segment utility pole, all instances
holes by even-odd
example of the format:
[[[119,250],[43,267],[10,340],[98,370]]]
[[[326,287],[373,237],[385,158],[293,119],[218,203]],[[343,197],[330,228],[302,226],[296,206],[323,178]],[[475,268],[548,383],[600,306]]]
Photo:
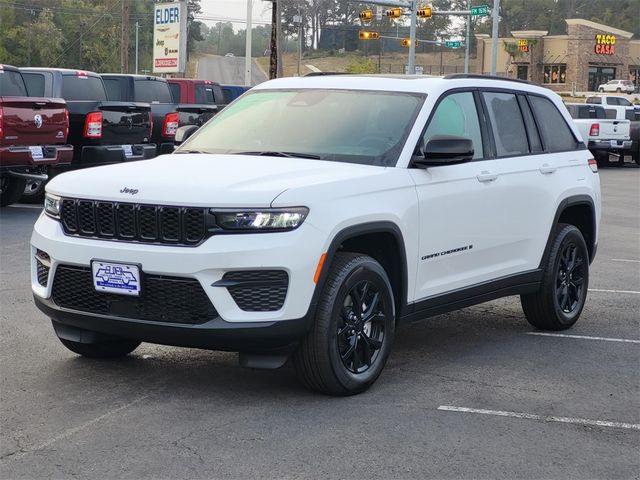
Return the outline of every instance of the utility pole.
[[[276,2],[277,24],[276,22],[277,52],[277,78],[283,77],[283,69],[282,52],[283,48],[282,35],[282,21],[281,17],[282,11],[282,0],[277,0]]]
[[[302,45],[302,18],[301,13],[299,8],[298,10],[298,15],[294,19],[294,23],[297,23],[298,27],[298,45],[297,68],[297,75],[300,76],[301,74],[301,67]]]
[[[417,4],[418,0],[412,0],[411,5],[410,35],[409,55],[408,62],[408,74],[411,75],[415,74],[415,53],[416,35],[417,13]]]
[[[122,25],[121,26],[121,47],[120,51],[121,55],[121,73],[128,73],[128,61],[129,39],[129,4],[128,0],[121,0]]]
[[[136,27],[135,34],[135,73],[138,74],[139,68],[139,23],[140,22],[136,21],[135,26]]]
[[[491,72],[491,75],[496,75],[497,71],[497,55],[498,37],[499,15],[500,0],[494,0],[493,9],[492,42]]]
[[[252,0],[247,0],[247,13],[246,34],[245,57],[245,86],[251,86],[252,80]]]
[[[270,60],[269,79],[277,78],[277,62],[278,58],[277,51],[277,33],[276,29],[278,16],[277,17],[276,1],[274,0],[272,3],[272,25],[270,43]]]
[[[466,16],[466,24],[465,47],[464,71],[465,74],[469,73],[469,65],[470,43],[470,32],[471,16],[470,14]],[[466,7],[469,11],[471,7],[470,4],[470,0],[467,0]]]

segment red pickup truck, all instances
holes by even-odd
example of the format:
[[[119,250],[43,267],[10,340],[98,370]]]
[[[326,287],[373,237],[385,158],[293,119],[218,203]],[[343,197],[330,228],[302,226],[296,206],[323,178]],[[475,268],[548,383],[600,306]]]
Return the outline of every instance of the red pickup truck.
[[[66,144],[69,130],[69,117],[65,100],[59,98],[29,97],[22,75],[16,67],[0,64],[0,206],[4,207],[17,201],[24,193],[27,182],[32,181],[41,183],[47,179],[51,166],[71,163],[73,156],[73,147]]]

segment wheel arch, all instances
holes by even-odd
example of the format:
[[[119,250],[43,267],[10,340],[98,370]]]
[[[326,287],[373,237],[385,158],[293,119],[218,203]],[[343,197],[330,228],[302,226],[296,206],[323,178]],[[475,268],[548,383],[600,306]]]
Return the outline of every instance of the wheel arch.
[[[350,226],[338,232],[333,238],[327,250],[324,262],[312,299],[312,304],[314,308],[326,282],[330,266],[337,252],[346,251],[369,255],[378,261],[386,271],[392,286],[395,302],[396,320],[401,317],[406,305],[408,282],[408,268],[405,244],[402,233],[398,225],[390,221],[377,221]]]
[[[587,195],[576,195],[563,199],[560,203],[556,211],[545,248],[539,267],[543,269],[545,261],[548,256],[553,240],[555,231],[558,224],[565,223],[573,225],[580,230],[585,240],[589,255],[589,262],[591,263],[595,257],[597,248],[596,235],[596,211],[593,199]]]

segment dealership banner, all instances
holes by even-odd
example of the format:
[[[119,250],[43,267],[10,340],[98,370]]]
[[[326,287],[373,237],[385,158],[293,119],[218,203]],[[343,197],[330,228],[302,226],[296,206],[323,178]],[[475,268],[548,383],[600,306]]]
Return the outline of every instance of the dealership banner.
[[[187,12],[186,1],[169,3],[161,3],[154,6],[153,73],[169,73],[184,72],[186,68],[187,48]]]

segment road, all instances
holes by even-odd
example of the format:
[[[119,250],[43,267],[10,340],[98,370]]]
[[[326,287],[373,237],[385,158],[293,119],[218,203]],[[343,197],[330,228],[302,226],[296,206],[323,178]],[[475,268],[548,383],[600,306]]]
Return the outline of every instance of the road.
[[[297,384],[291,366],[271,372],[240,369],[234,354],[143,344],[130,358],[114,361],[97,361],[77,357],[59,344],[47,319],[33,306],[29,285],[28,238],[39,209],[19,205],[0,212],[0,379],[0,478],[371,478],[498,478],[637,478],[640,468],[640,342],[640,334],[639,167],[601,169],[604,214],[598,255],[592,267],[589,297],[581,320],[565,334],[606,339],[533,335],[514,296],[400,328],[386,369],[369,392],[350,398],[331,398],[310,393]],[[613,424],[589,424],[583,420],[609,422]],[[474,409],[471,413],[456,411],[459,407]]]
[[[213,55],[204,55],[198,60],[197,71],[197,78],[215,81],[221,84],[244,85],[244,79],[245,57],[229,57]],[[268,78],[261,69],[256,61],[252,59],[252,76],[251,78],[252,86],[267,80]]]

